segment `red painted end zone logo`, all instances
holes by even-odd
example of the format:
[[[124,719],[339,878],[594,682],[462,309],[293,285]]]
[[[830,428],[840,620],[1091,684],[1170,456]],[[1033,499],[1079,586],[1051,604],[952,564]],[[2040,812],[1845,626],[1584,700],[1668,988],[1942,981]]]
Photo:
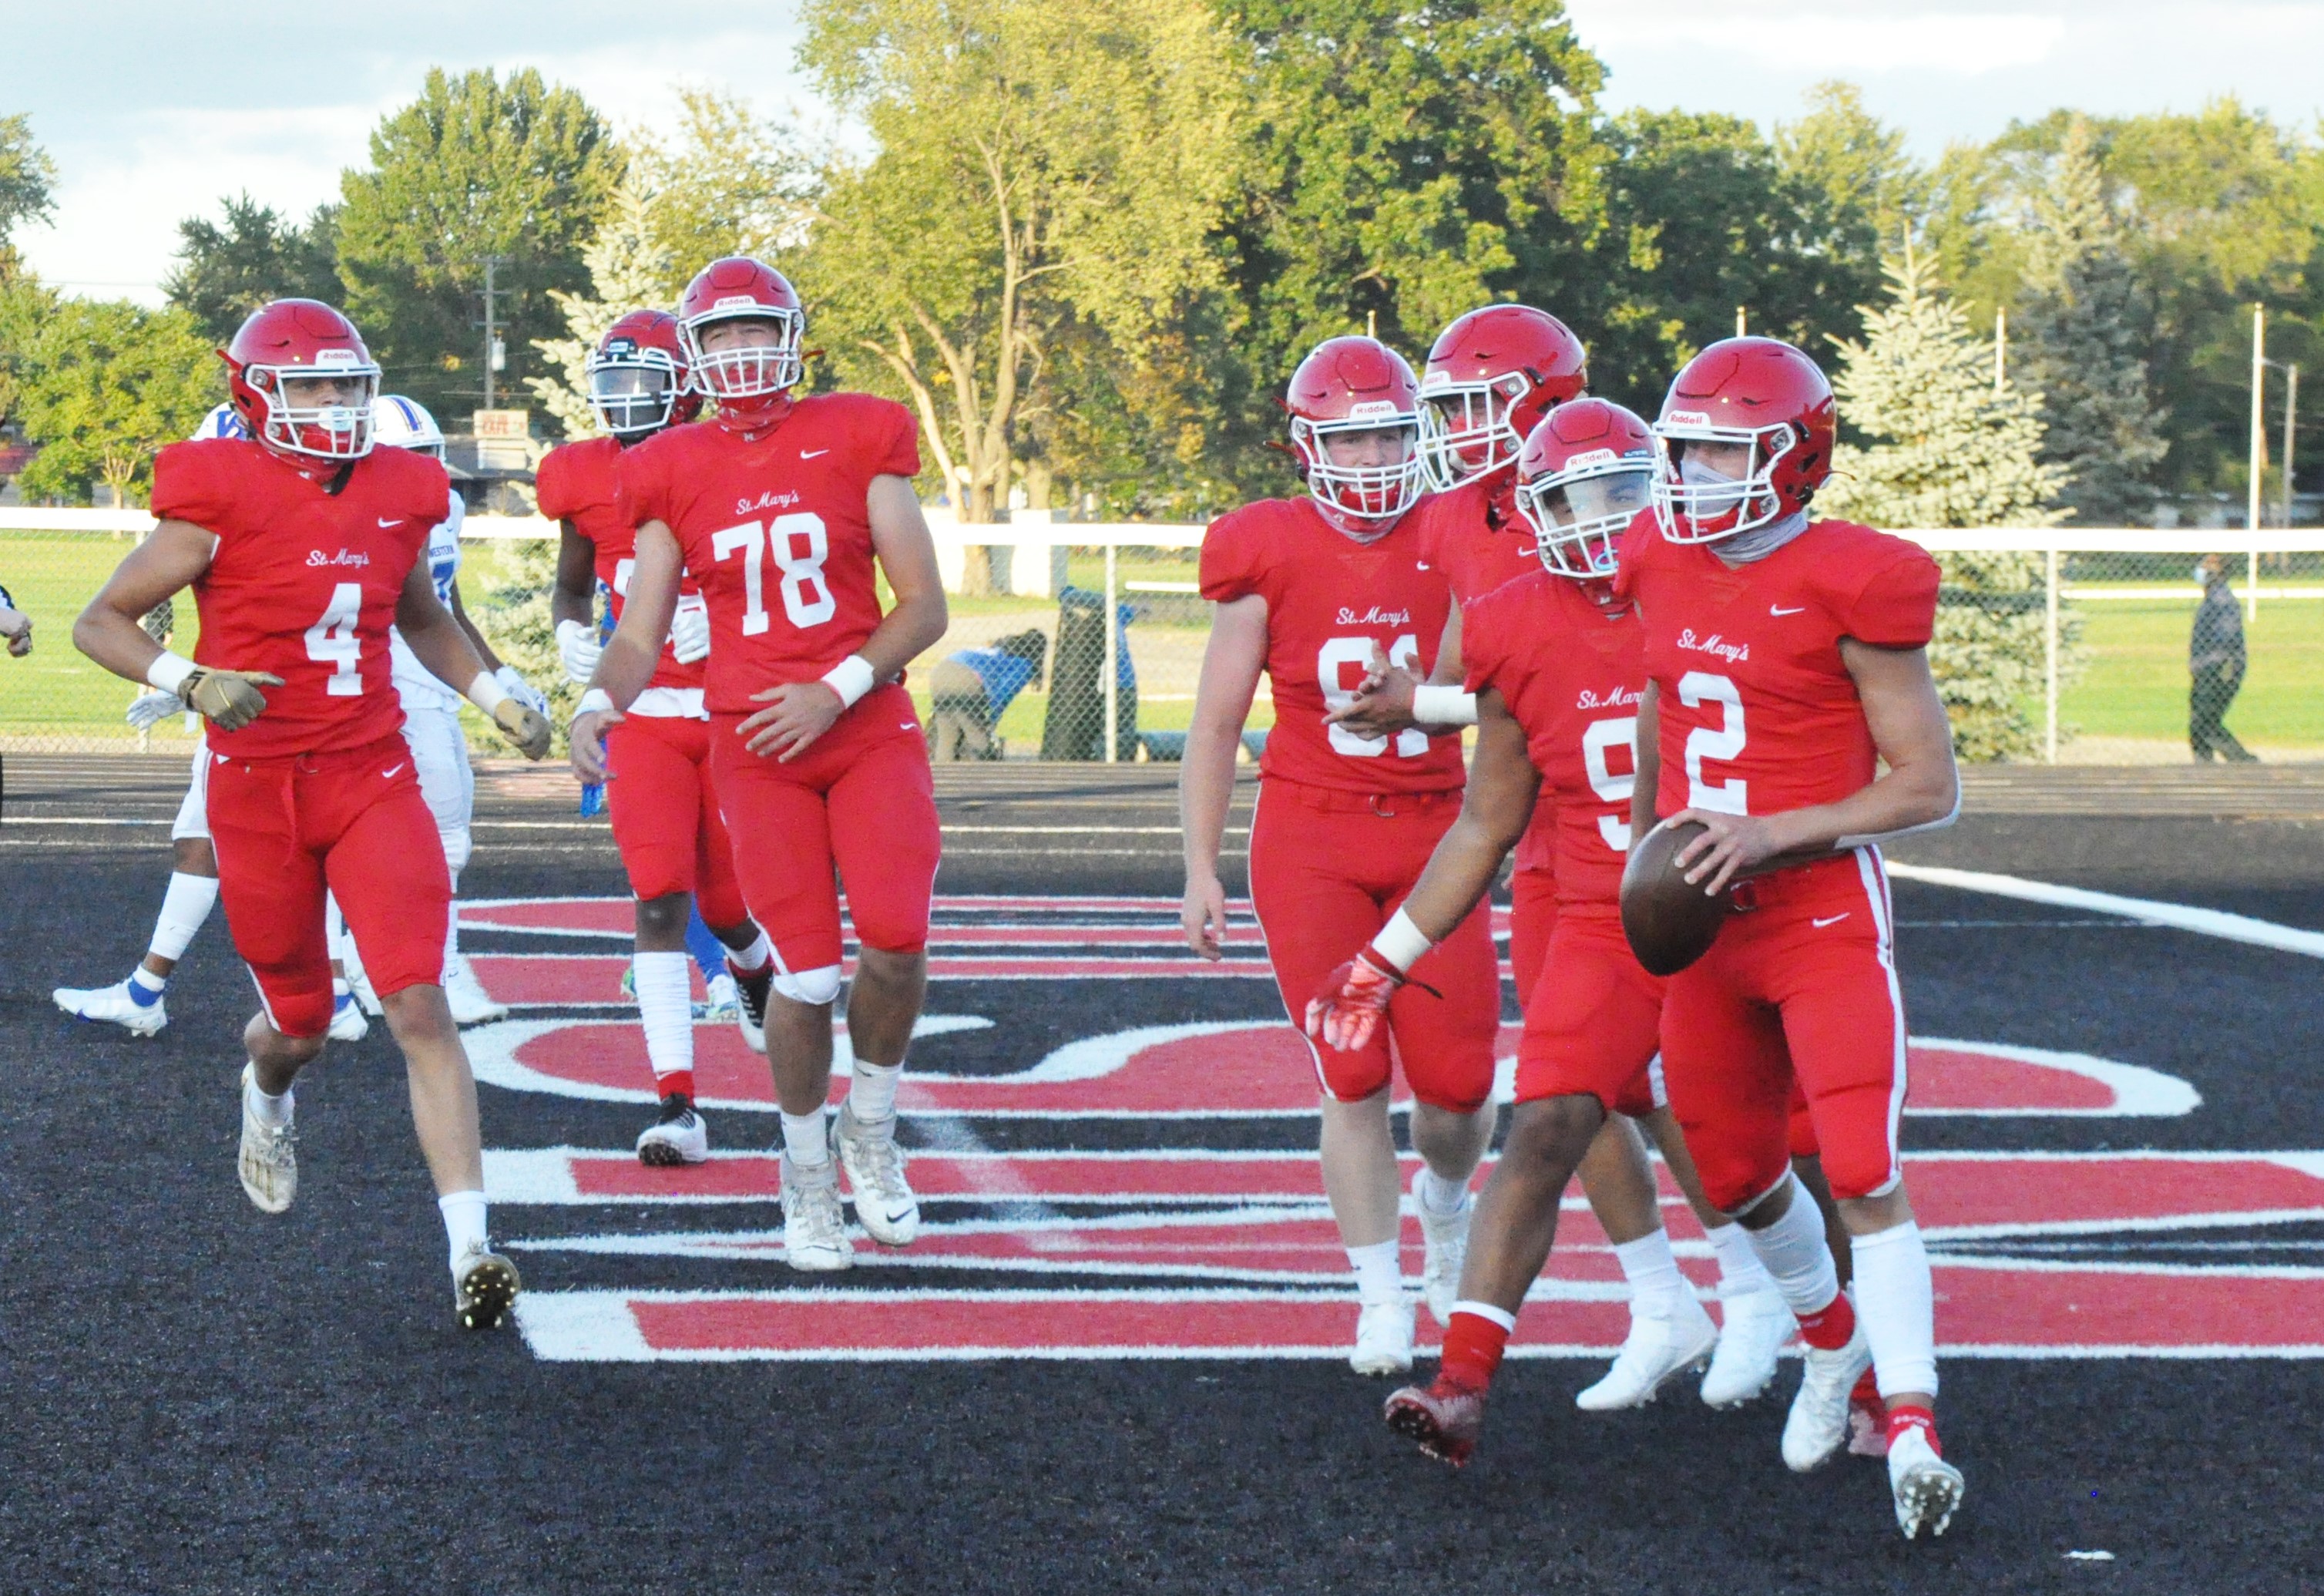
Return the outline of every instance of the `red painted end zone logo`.
[[[807,1286],[783,1264],[768,1071],[727,1025],[696,1028],[697,1080],[719,1152],[696,1169],[648,1170],[624,1147],[497,1149],[487,1153],[487,1185],[512,1244],[563,1278],[584,1277],[595,1259],[643,1258],[763,1267],[764,1288],[645,1291],[583,1286],[529,1293],[519,1318],[535,1354],[555,1360],[1343,1357],[1355,1311],[1312,1149],[1238,1149],[1253,1124],[1314,1115],[1314,1075],[1305,1043],[1280,1019],[1130,1025],[1033,1052],[1008,1074],[946,1073],[944,1037],[1010,1029],[1005,1010],[1038,995],[1022,981],[1217,979],[1221,972],[1177,955],[1173,899],[995,898],[940,902],[930,1001],[901,1101],[920,1144],[910,1168],[926,1213],[921,1241],[897,1253],[859,1241],[858,1270]],[[1940,1338],[1951,1356],[2313,1356],[2324,1349],[2324,1269],[2187,1264],[2167,1248],[2174,1234],[2324,1221],[2324,1154],[1954,1153],[1908,1156],[1916,1211],[1936,1257]],[[476,954],[483,979],[521,1016],[468,1034],[479,1080],[518,1092],[649,1105],[651,1079],[635,1019],[541,1015],[540,1009],[614,1008],[630,919],[626,899],[463,905],[466,927],[589,943],[569,954]],[[2119,1120],[2189,1115],[2200,1099],[2183,1079],[2124,1062],[2000,1043],[1915,1038],[1909,1114]],[[1626,1293],[1608,1245],[1576,1192],[1569,1194],[1556,1255],[1521,1312],[1514,1354],[1610,1354],[1627,1331]],[[1184,1126],[1165,1149],[1086,1151],[1075,1126],[1157,1121],[1216,1122],[1218,1146]],[[1665,1214],[1684,1268],[1707,1290],[1716,1269],[1690,1212],[1666,1191]],[[973,1129],[981,1121],[1012,1121],[1008,1153],[987,1149]],[[1139,1011],[1168,1013],[1167,987],[1139,985]],[[1222,973],[1264,978],[1253,946]],[[1022,1146],[1038,1122],[1056,1123],[1056,1146]],[[1406,1219],[1406,1267],[1417,1272],[1420,1239]]]

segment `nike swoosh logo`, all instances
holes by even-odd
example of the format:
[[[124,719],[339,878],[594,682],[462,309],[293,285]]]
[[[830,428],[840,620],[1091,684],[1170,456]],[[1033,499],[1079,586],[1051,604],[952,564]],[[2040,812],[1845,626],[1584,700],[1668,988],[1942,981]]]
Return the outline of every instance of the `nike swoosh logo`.
[[[831,451],[827,448],[822,448],[811,451],[800,451],[799,459],[805,460],[816,458]]]
[[[384,529],[401,524],[403,518],[379,518],[377,521],[378,528]]]
[[[405,767],[403,762],[400,762],[383,771],[383,777],[391,779]]]
[[[1849,918],[1849,913],[1844,912],[1837,916],[1812,919],[1812,926],[1816,928],[1823,928],[1838,923]]]
[[[1781,617],[1803,613],[1806,606],[1800,606],[1788,608],[1780,606],[1771,605],[1770,613],[1772,616]]]
[[[1417,571],[1427,571],[1431,568],[1428,563],[1424,561],[1416,562]]]

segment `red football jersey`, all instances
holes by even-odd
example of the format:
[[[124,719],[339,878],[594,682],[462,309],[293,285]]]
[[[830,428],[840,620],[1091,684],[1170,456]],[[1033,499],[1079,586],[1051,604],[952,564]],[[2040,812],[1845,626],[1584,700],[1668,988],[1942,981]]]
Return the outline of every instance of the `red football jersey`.
[[[1416,729],[1370,740],[1323,723],[1324,715],[1352,702],[1376,644],[1395,662],[1423,678],[1430,668],[1451,603],[1449,588],[1421,556],[1419,531],[1410,513],[1375,542],[1361,545],[1327,522],[1310,499],[1259,501],[1219,519],[1207,530],[1199,558],[1202,595],[1220,603],[1258,594],[1268,603],[1268,669],[1277,718],[1261,756],[1261,776],[1323,788],[1369,793],[1440,791],[1460,789],[1465,775],[1458,737],[1430,739]]]
[[[1463,664],[1470,691],[1496,688],[1526,733],[1529,757],[1543,779],[1536,816],[1554,806],[1559,904],[1616,906],[1629,840],[1629,812],[1637,770],[1635,725],[1646,680],[1645,636],[1635,609],[1597,604],[1581,583],[1538,569],[1463,607]]]
[[[1876,750],[1857,690],[1840,659],[1841,638],[1894,649],[1925,646],[1932,634],[1940,577],[1935,559],[1910,541],[1842,521],[1821,520],[1763,560],[1729,569],[1709,547],[1670,544],[1647,511],[1632,524],[1624,543],[1617,590],[1636,599],[1645,625],[1647,669],[1657,688],[1660,772],[1655,812],[1664,816],[1688,807],[1726,813],[1766,815],[1840,800],[1868,786],[1876,777]]]
[[[620,512],[632,527],[658,519],[670,528],[708,605],[713,632],[705,702],[713,712],[748,713],[764,707],[751,696],[773,685],[816,679],[862,645],[881,620],[866,496],[873,476],[914,476],[919,470],[916,420],[902,405],[868,394],[834,393],[800,399],[773,429],[751,441],[712,422],[675,427],[623,451],[619,462]]]
[[[352,464],[336,494],[251,440],[216,438],[171,444],[156,457],[152,513],[200,526],[218,540],[211,564],[193,585],[200,623],[195,660],[208,667],[272,673],[286,685],[264,689],[267,707],[252,724],[230,733],[210,724],[204,733],[214,752],[246,759],[337,751],[394,736],[404,718],[391,677],[389,634],[404,583],[445,512],[450,484],[441,464],[411,451],[383,447]]]
[[[634,563],[634,523],[623,518],[619,507],[617,466],[624,448],[617,438],[608,436],[571,442],[552,450],[540,461],[535,491],[540,512],[549,519],[570,522],[576,534],[593,543],[595,574],[610,594],[609,609],[617,625]],[[667,640],[648,687],[697,688],[704,687],[706,660],[679,663]],[[689,573],[680,583],[681,601],[692,595],[698,603],[699,585]]]

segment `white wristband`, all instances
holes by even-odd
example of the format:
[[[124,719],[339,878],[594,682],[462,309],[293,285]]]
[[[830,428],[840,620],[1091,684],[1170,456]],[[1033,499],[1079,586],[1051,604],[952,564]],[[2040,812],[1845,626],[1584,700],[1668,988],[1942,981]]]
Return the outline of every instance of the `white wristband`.
[[[851,654],[822,677],[821,681],[839,695],[844,707],[851,707],[876,684],[875,673],[870,662],[859,654]]]
[[[1473,694],[1450,684],[1424,684],[1414,687],[1412,699],[1412,713],[1414,720],[1422,725],[1470,725],[1477,723],[1476,699]]]
[[[495,716],[502,705],[509,701],[510,696],[491,672],[480,671],[466,690],[466,697],[489,717]]]
[[[1398,972],[1406,972],[1433,947],[1434,944],[1400,907],[1370,943],[1371,951]]]
[[[575,712],[576,720],[582,714],[613,712],[615,706],[610,694],[601,687],[591,687],[581,697]]]
[[[198,669],[194,662],[171,651],[164,650],[149,665],[144,678],[148,683],[164,692],[181,697],[180,690],[186,679]]]

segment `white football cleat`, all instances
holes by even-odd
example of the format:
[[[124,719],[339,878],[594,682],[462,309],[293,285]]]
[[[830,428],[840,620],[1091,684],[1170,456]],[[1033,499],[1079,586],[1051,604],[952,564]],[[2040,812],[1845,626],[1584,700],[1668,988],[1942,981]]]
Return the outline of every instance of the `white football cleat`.
[[[1716,1349],[1699,1391],[1703,1403],[1717,1407],[1736,1407],[1758,1398],[1774,1378],[1782,1348],[1789,1342],[1796,1324],[1778,1293],[1765,1289],[1722,1301],[1722,1323]]]
[[[1473,1195],[1464,1191],[1460,1207],[1451,1215],[1436,1215],[1416,1195],[1422,1174],[1415,1174],[1413,1204],[1423,1232],[1425,1245],[1423,1296],[1439,1327],[1447,1327],[1459,1295],[1471,1221],[1475,1204]]]
[[[490,1330],[499,1327],[505,1320],[522,1286],[517,1269],[511,1260],[490,1250],[487,1243],[471,1242],[456,1267],[456,1314],[462,1327],[471,1330]]]
[[[1359,1374],[1382,1377],[1406,1373],[1412,1369],[1416,1312],[1414,1302],[1400,1291],[1396,1298],[1384,1302],[1363,1304],[1360,1308],[1354,1347],[1350,1357],[1350,1367]]]
[[[668,1167],[705,1163],[708,1155],[706,1127],[689,1097],[678,1092],[662,1097],[659,1120],[641,1133],[634,1147],[641,1163],[650,1167]]]
[[[355,955],[351,938],[342,960],[343,974],[352,994],[365,1015],[374,1018],[383,1018],[383,1006],[358,958]]]
[[[464,955],[455,955],[445,973],[444,992],[455,1024],[462,1027],[506,1019],[509,1010],[487,994]]]
[[[730,1023],[738,1021],[741,1015],[740,1001],[736,983],[731,974],[722,972],[706,981],[705,1001],[696,1006],[696,1019],[703,1021],[715,1023]]]
[[[1915,1539],[1921,1528],[1929,1528],[1933,1538],[1944,1534],[1966,1490],[1963,1472],[1939,1455],[1926,1431],[1917,1425],[1902,1425],[1889,1443],[1887,1462],[1897,1523],[1907,1539]]]
[[[853,1267],[855,1253],[847,1236],[840,1195],[836,1163],[827,1160],[817,1168],[802,1167],[785,1153],[780,1161],[784,1242],[787,1260],[794,1269],[811,1272],[843,1270]]]
[[[131,983],[126,979],[111,986],[96,989],[55,988],[51,998],[61,1010],[80,1019],[116,1024],[134,1036],[151,1038],[164,1029],[168,1022],[164,993],[155,992],[150,1003],[140,1002],[131,989]]]
[[[877,1242],[889,1247],[907,1247],[916,1239],[919,1220],[918,1205],[905,1176],[907,1156],[895,1140],[896,1120],[891,1116],[883,1126],[867,1128],[858,1121],[844,1102],[831,1124],[831,1144],[845,1172],[858,1222]]]
[[[1588,1412],[1611,1411],[1650,1404],[1665,1382],[1709,1358],[1719,1342],[1719,1329],[1701,1305],[1690,1296],[1673,1317],[1633,1314],[1630,1330],[1621,1349],[1604,1378],[1576,1395],[1576,1407]]]
[[[1788,1467],[1800,1473],[1819,1468],[1839,1451],[1849,1436],[1851,1391],[1859,1376],[1870,1365],[1871,1354],[1860,1322],[1844,1347],[1831,1351],[1805,1348],[1802,1382],[1789,1410],[1782,1437],[1782,1454]]]
[[[367,1037],[370,1023],[351,992],[335,997],[333,1012],[327,1032],[329,1040],[342,1042],[359,1042]]]
[[[254,1066],[246,1064],[241,1077],[242,1130],[238,1158],[238,1172],[244,1190],[254,1206],[270,1214],[286,1212],[294,1200],[298,1183],[295,1124],[271,1125],[258,1117],[251,1100],[255,1091]]]

